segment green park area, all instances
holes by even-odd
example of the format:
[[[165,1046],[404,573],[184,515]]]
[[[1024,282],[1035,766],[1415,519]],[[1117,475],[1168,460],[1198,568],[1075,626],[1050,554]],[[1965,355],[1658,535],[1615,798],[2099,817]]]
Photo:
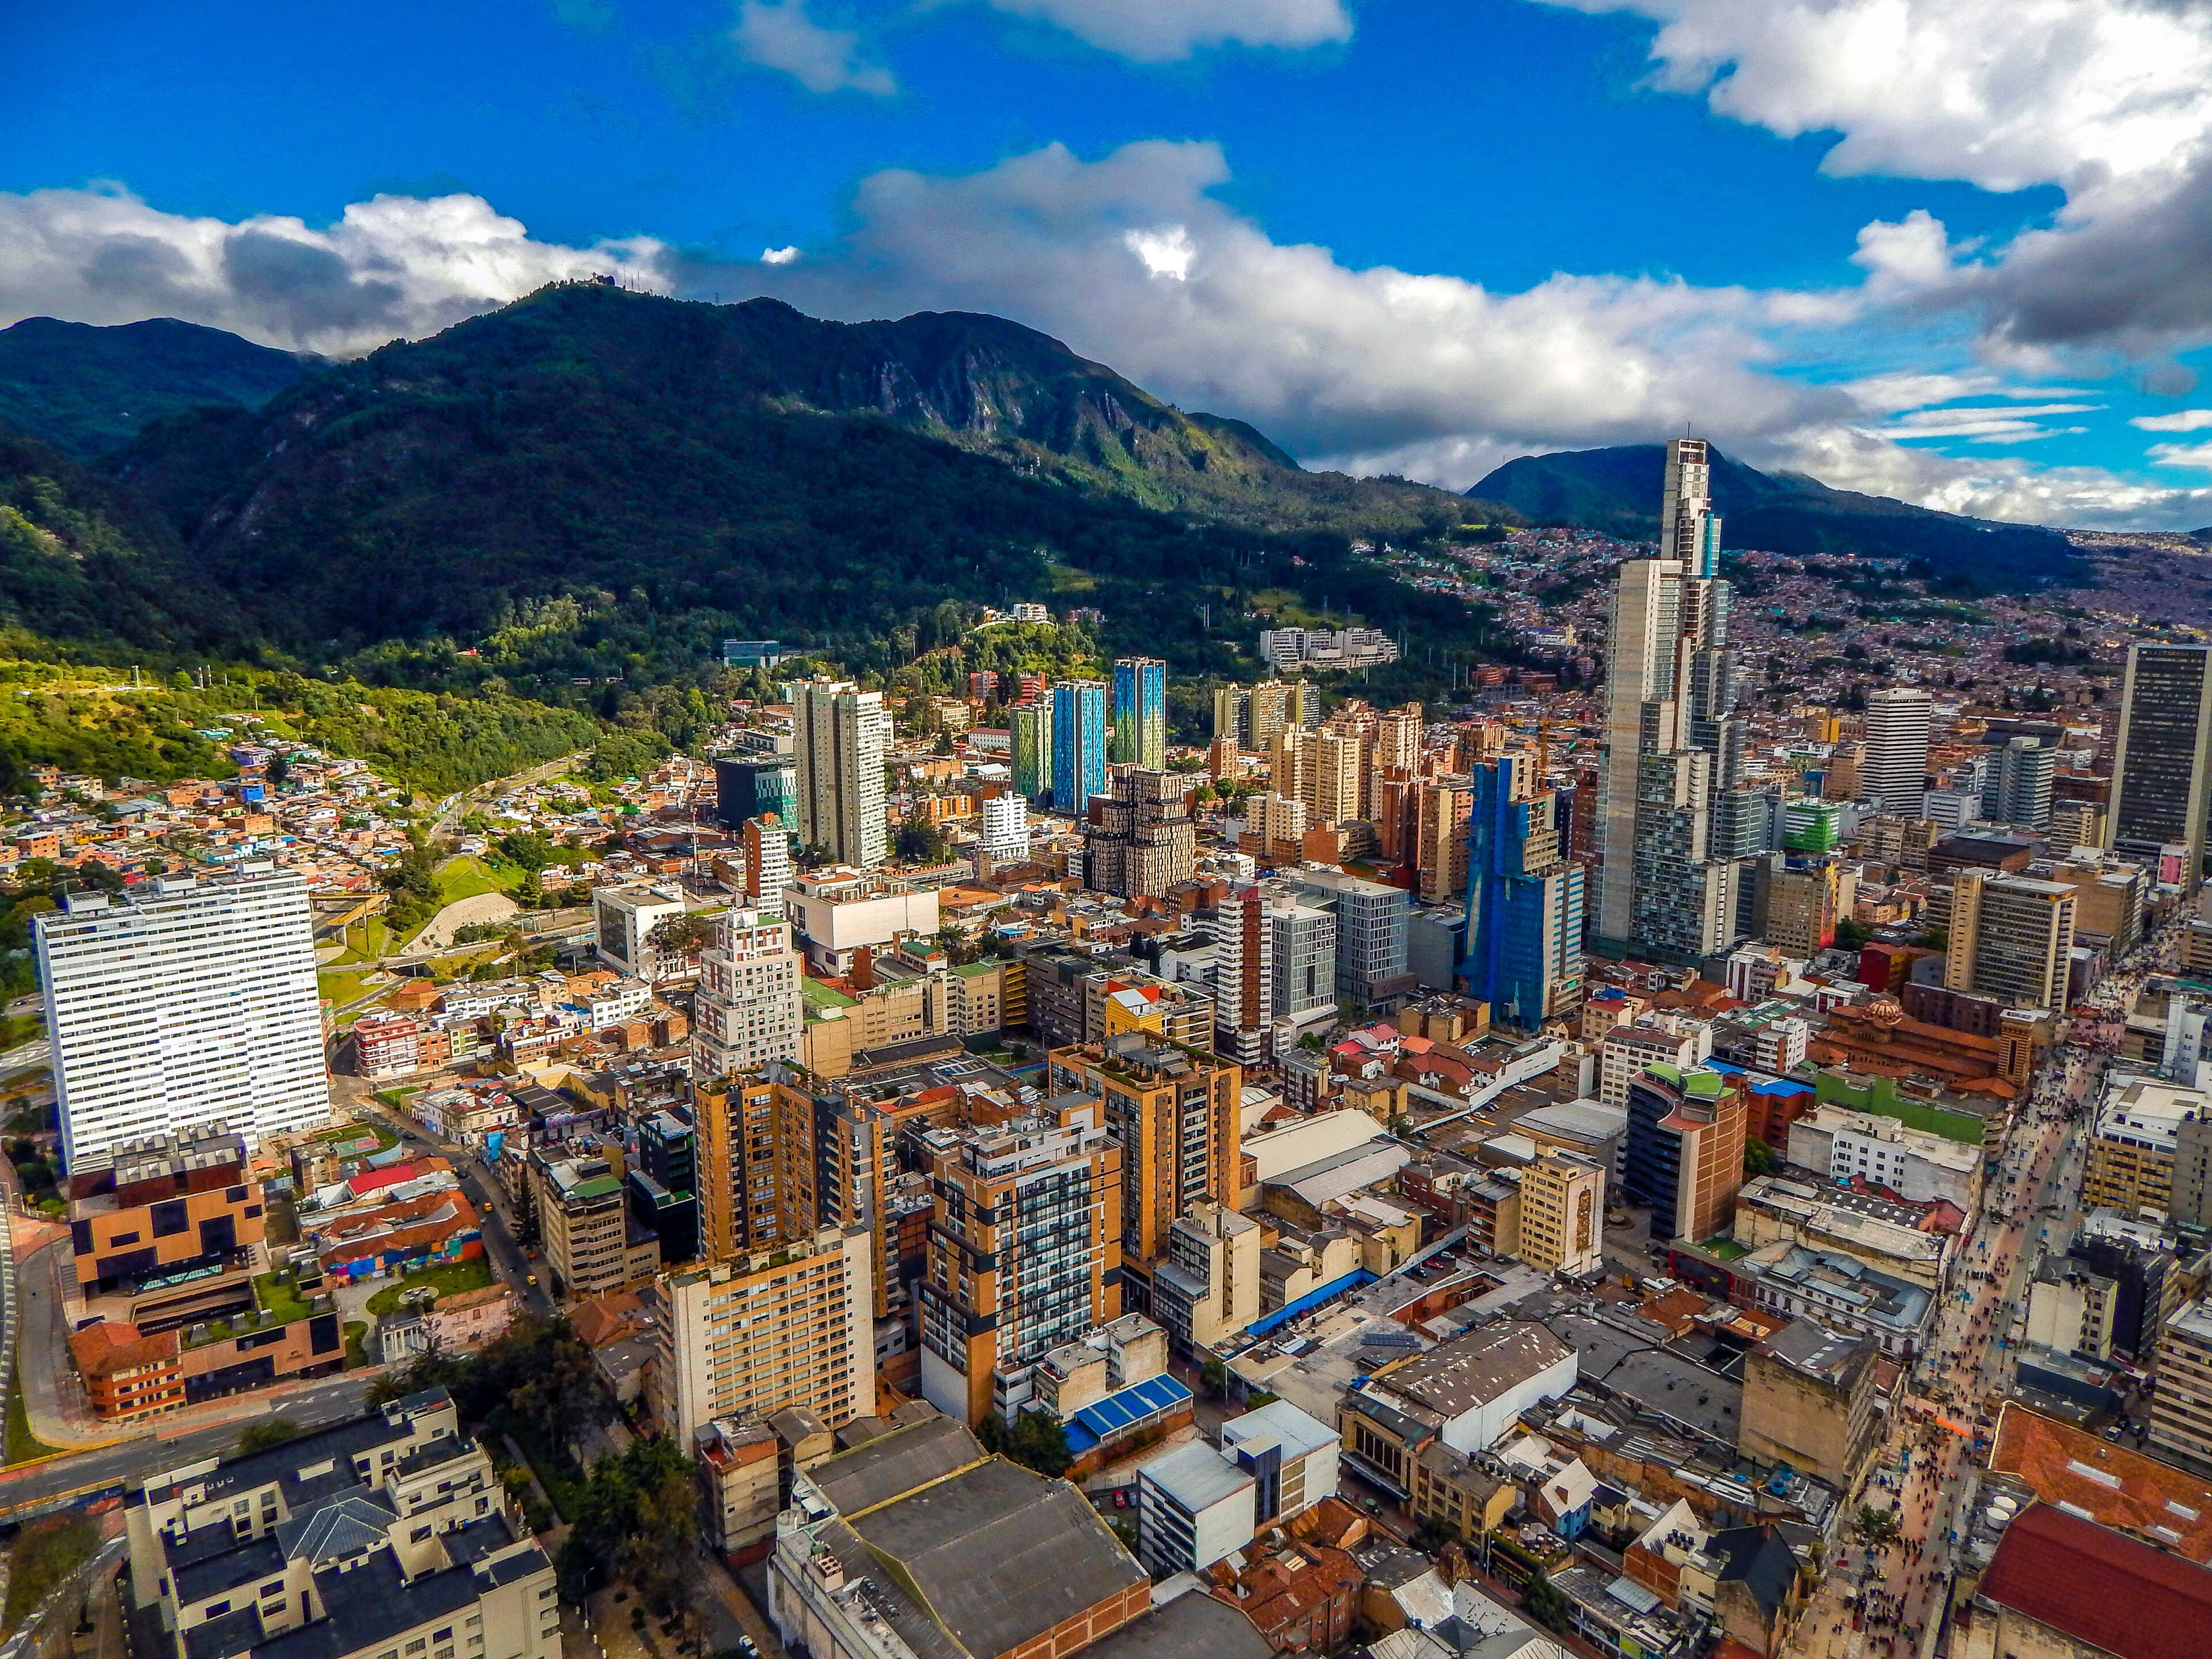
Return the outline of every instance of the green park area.
[[[427,1288],[434,1291],[441,1298],[491,1286],[497,1281],[488,1264],[481,1257],[421,1267],[405,1273],[398,1282],[385,1286],[371,1296],[366,1306],[368,1313],[380,1316],[398,1310],[407,1291]]]

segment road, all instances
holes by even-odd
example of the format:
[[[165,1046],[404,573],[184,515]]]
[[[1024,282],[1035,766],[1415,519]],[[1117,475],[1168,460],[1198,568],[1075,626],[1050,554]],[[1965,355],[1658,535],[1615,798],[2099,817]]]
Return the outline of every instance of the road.
[[[357,1416],[373,1375],[334,1378],[288,1395],[263,1412],[170,1437],[145,1437],[0,1472],[0,1520],[15,1520],[26,1510],[64,1496],[93,1497],[100,1492],[232,1448],[246,1423],[276,1414],[306,1429]],[[241,1407],[252,1405],[252,1396],[236,1401]]]
[[[432,827],[432,836],[450,836],[458,834],[459,822],[471,810],[496,799],[500,794],[547,781],[566,770],[586,751],[578,751],[509,776],[480,784],[447,800]]]
[[[1963,1434],[1992,1431],[1995,1414],[1984,1403],[2009,1395],[2029,1281],[2049,1236],[2051,1218],[2075,1210],[2085,1140],[2075,1128],[2093,1107],[2097,1083],[2146,976],[2165,965],[2175,935],[2171,930],[2135,953],[2097,992],[2091,1009],[2069,1022],[2067,1035],[2015,1109],[1973,1224],[1948,1273],[1934,1331],[1921,1357],[1901,1379],[1886,1421],[1884,1441],[1866,1479],[1847,1501],[1846,1542],[1794,1634],[1790,1652],[1832,1659],[1933,1653],[1942,1626],[1958,1545],[1969,1529],[1982,1449]],[[1893,1518],[1894,1538],[1873,1546],[1860,1538],[1856,1520],[1862,1504]],[[1854,1606],[1863,1612],[1863,1629],[1853,1629]]]

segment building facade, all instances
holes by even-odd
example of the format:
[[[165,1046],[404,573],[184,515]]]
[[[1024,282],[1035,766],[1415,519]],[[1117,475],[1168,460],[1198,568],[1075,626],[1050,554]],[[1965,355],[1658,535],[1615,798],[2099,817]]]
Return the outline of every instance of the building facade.
[[[1161,659],[1144,657],[1118,659],[1114,665],[1111,760],[1156,771],[1164,768],[1167,730],[1165,683],[1167,665]]]
[[[795,681],[788,689],[793,722],[794,787],[797,797],[797,834],[802,845],[823,848],[832,860],[864,870],[883,862],[889,852],[884,764],[892,733],[891,719],[879,692],[863,691],[848,681]]]
[[[326,1121],[331,1114],[310,913],[305,881],[296,872],[248,863],[232,878],[161,878],[119,901],[88,892],[68,894],[60,909],[33,918],[33,943],[44,1000],[64,1163],[73,1178],[106,1164],[117,1146],[223,1124],[254,1142]]]
[[[1104,791],[1109,740],[1108,687],[1101,681],[1066,681],[1052,687],[1051,791],[1053,807],[1059,812],[1079,816],[1085,812],[1091,797]]]
[[[832,1430],[875,1410],[872,1266],[873,1243],[867,1228],[823,1229],[809,1238],[707,1267],[665,1275],[653,1288],[653,1410],[662,1428],[686,1446],[717,1418],[761,1419],[795,1407]]]

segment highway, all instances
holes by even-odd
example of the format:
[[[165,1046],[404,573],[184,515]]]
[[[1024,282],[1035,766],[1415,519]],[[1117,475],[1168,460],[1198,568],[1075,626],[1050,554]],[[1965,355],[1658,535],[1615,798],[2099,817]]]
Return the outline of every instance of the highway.
[[[2136,951],[2067,1025],[2067,1034],[2016,1109],[1971,1229],[1948,1272],[1936,1324],[1923,1352],[1901,1380],[1885,1422],[1884,1441],[1859,1489],[1849,1497],[1838,1554],[1794,1633],[1790,1652],[1829,1659],[1933,1654],[1949,1595],[1955,1550],[1969,1528],[1983,1451],[1960,1432],[1993,1432],[1994,1408],[2011,1390],[2027,1287],[2055,1216],[2076,1209],[2084,1139],[2077,1126],[2092,1109],[2108,1056],[2146,976],[2163,967],[2176,934],[2171,930]],[[1856,1519],[1862,1504],[1894,1518],[1896,1536],[1876,1546],[1861,1540]]]

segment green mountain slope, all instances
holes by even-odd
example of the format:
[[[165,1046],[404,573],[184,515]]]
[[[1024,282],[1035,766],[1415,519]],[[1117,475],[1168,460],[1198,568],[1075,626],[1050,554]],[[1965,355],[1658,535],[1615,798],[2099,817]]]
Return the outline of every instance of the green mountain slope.
[[[2063,532],[2035,526],[1996,523],[1933,511],[1892,499],[1833,489],[1803,474],[1765,474],[1713,451],[1711,476],[1715,506],[1723,517],[1725,545],[1794,555],[1845,553],[1921,561],[1933,575],[1989,589],[2016,589],[2079,578],[2082,570]],[[1662,484],[1664,447],[1653,444],[1519,458],[1487,474],[1468,494],[1504,502],[1531,520],[1573,522],[1632,539],[1655,534]]]
[[[654,675],[708,653],[723,632],[796,633],[855,655],[949,596],[991,602],[1079,590],[1153,649],[1207,655],[1201,599],[1223,611],[1234,591],[1287,585],[1352,601],[1346,539],[1448,529],[1468,512],[1461,498],[1419,485],[1306,473],[1242,422],[1182,414],[1042,335],[995,318],[932,315],[862,325],[817,322],[772,301],[717,307],[579,284],[556,287],[421,343],[401,343],[307,376],[258,412],[194,410],[153,423],[105,465],[167,520],[258,634],[325,659],[400,641],[452,641],[535,675]]]
[[[79,459],[94,456],[130,441],[151,420],[194,405],[219,404],[258,409],[320,360],[262,347],[224,331],[166,318],[104,328],[36,316],[0,330],[0,421]]]
[[[203,578],[168,522],[132,494],[44,444],[0,427],[0,626],[1,643],[15,654],[50,654],[49,643],[97,660],[119,660],[133,651],[160,656],[235,643],[240,631],[223,595]]]

